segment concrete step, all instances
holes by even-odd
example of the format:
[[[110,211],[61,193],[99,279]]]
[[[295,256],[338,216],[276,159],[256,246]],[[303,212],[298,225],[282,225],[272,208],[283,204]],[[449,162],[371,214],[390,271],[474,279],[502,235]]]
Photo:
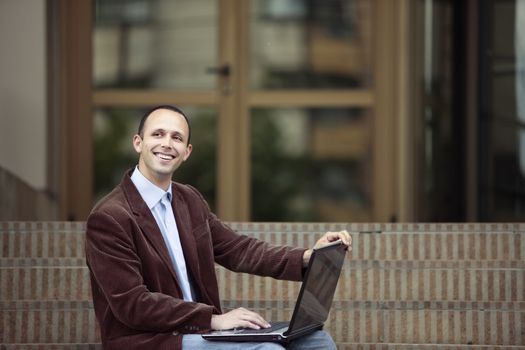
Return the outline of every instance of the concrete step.
[[[103,350],[101,343],[45,343],[25,344],[17,343],[15,344],[0,344],[0,350]]]
[[[234,230],[277,244],[311,247],[322,232],[346,229],[353,233],[354,249],[343,271],[330,317],[326,326],[342,349],[469,349],[473,348],[508,349],[525,348],[525,240],[525,224],[432,224],[230,223]],[[89,277],[84,258],[85,224],[64,222],[1,222],[0,227],[0,349],[99,349],[99,335],[91,301]],[[217,267],[221,295],[225,308],[248,307],[273,320],[289,318],[300,284],[295,282],[285,282],[230,272]],[[369,230],[375,233],[356,233]]]
[[[344,343],[337,346],[338,350],[420,350],[418,349],[427,350],[486,350],[512,350],[523,349],[524,347],[520,345],[519,346],[491,345],[467,345],[445,344],[407,344],[385,343]]]
[[[453,302],[401,302],[397,301],[381,302],[356,302],[335,301],[325,327],[337,343],[392,343],[415,344],[452,344],[525,345],[525,303],[475,303]],[[287,320],[291,315],[293,305],[279,302],[270,303],[231,301],[230,305],[226,300],[224,304],[225,310],[243,306],[259,313],[269,320]]]
[[[390,260],[422,261],[426,260],[441,261],[480,261],[484,260],[499,261],[509,260],[520,261],[525,259],[525,224],[357,224],[321,224],[261,223],[231,223],[232,228],[241,233],[253,236],[272,243],[307,247],[311,247],[323,232],[346,229],[353,233],[354,249],[351,256],[355,260],[371,260],[375,261]],[[84,258],[84,246],[85,224],[80,222],[61,222],[19,223],[5,222],[0,224],[0,251],[2,257],[21,258],[50,258],[61,257]],[[380,233],[359,233],[367,230]]]
[[[91,300],[91,288],[88,268],[83,266],[51,266],[49,267],[16,267],[10,268],[4,267],[0,267],[0,285],[2,285],[2,292],[0,296],[0,301],[15,301],[19,300],[34,301],[59,300],[66,301],[76,300],[78,301]]]
[[[519,261],[444,262],[439,261],[403,262],[397,261],[348,261],[343,270],[335,295],[335,300],[353,300],[366,301],[389,300],[410,301],[414,300],[425,301],[504,301],[508,302],[525,300],[525,262]],[[296,282],[278,281],[267,278],[242,274],[236,274],[219,267],[217,274],[220,296],[225,299],[254,300],[260,299],[279,300],[295,300],[301,285]]]
[[[416,350],[420,349],[425,350],[494,350],[512,350],[523,349],[523,346],[498,346],[492,345],[488,346],[478,345],[428,344],[406,344],[384,343],[344,343],[337,346],[338,350]],[[79,343],[63,344],[41,343],[39,344],[8,344],[0,345],[0,350],[102,350],[102,347],[100,343],[94,344],[85,344]]]
[[[6,344],[27,343],[98,343],[100,339],[98,326],[91,301],[18,301],[14,302],[0,302],[0,326],[2,343]]]
[[[463,261],[459,262],[425,261],[348,261],[343,270],[335,296],[335,300],[357,300],[442,301],[495,301],[508,302],[525,300],[525,261]],[[0,258],[0,283],[2,290],[0,297],[1,301],[22,300],[91,300],[89,273],[84,260],[80,258]],[[245,300],[295,300],[300,288],[300,283],[277,280],[244,274],[235,273],[218,266],[216,270],[221,298]]]
[[[458,345],[473,344],[518,346],[525,344],[525,302],[500,303],[496,302],[476,303],[454,302],[403,302],[395,301],[383,302],[335,301],[325,327],[337,343],[454,344]],[[1,337],[3,344],[24,343],[96,343],[99,339],[98,325],[95,319],[91,302],[63,301],[32,302],[24,301],[0,302],[0,321]],[[259,313],[269,320],[289,320],[293,309],[293,302],[272,301],[240,301],[224,300],[223,305],[226,310],[244,306]]]
[[[85,223],[81,222],[0,222],[0,250],[2,258],[60,258],[64,257],[77,258],[84,258]]]

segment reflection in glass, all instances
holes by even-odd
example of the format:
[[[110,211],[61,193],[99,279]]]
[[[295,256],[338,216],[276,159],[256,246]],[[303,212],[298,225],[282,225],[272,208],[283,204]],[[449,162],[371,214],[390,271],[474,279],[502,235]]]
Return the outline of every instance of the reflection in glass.
[[[480,175],[479,190],[481,220],[507,222],[521,221],[525,215],[525,174],[523,170],[525,123],[524,107],[523,103],[524,59],[523,31],[525,15],[525,6],[520,1],[497,2],[488,2],[482,8],[482,15],[490,25],[486,30],[492,40],[482,41],[481,80],[486,83],[481,85],[481,117],[480,150],[481,158],[479,171]]]
[[[251,125],[251,206],[252,210],[251,219],[255,221],[365,221],[371,218],[371,202],[370,198],[371,180],[371,129],[369,111],[360,109],[280,109],[258,108],[252,110]]]
[[[424,22],[420,32],[422,43],[418,46],[421,50],[416,54],[422,59],[421,81],[424,95],[418,117],[422,127],[420,131],[422,146],[417,148],[421,163],[416,176],[419,194],[416,208],[418,220],[425,222],[453,222],[463,220],[464,216],[463,196],[464,190],[463,176],[464,162],[460,151],[464,137],[461,123],[463,116],[459,117],[455,108],[461,92],[453,82],[458,79],[452,63],[457,56],[461,54],[458,45],[453,45],[454,28],[452,24],[454,1],[426,1],[421,3],[422,8],[419,14]]]
[[[371,79],[372,45],[372,18],[374,1],[354,0],[315,0],[311,1],[297,0],[251,0],[250,32],[250,70],[251,86],[256,89],[301,88],[340,88],[369,87]]]
[[[515,37],[516,65],[516,96],[525,96],[525,2],[521,1],[516,3]],[[519,138],[518,153],[521,177],[525,179],[525,126],[525,101],[522,97],[516,100],[517,118],[522,126],[518,132]]]
[[[492,218],[497,221],[514,221],[524,217],[525,211],[524,209],[525,201],[522,194],[525,193],[525,178],[520,170],[519,153],[519,135],[517,131],[523,131],[525,128],[518,128],[512,123],[495,119],[491,127],[490,136],[493,141],[491,157],[492,172],[491,177],[491,185],[492,197],[490,203],[489,211]]]
[[[95,5],[95,13],[93,33],[93,80],[95,88],[163,88],[186,89],[214,89],[216,82],[216,76],[206,73],[207,67],[217,66],[217,10],[218,2],[214,0],[202,0],[198,1],[186,0],[96,0]]]
[[[138,156],[132,146],[132,138],[137,132],[139,122],[146,109],[114,108],[104,108],[95,110],[94,121],[94,192],[94,197],[96,201],[113,189],[120,182],[125,171],[138,163]],[[189,184],[197,188],[204,196],[213,210],[215,203],[216,164],[216,111],[208,108],[194,108],[181,106],[189,118],[192,129],[192,140],[193,150],[189,159],[174,173],[174,181]]]

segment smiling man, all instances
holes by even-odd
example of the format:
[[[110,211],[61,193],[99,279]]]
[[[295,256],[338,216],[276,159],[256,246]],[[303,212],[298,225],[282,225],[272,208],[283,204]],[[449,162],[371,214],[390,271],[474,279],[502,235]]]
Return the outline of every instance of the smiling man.
[[[167,190],[171,183],[171,178],[175,170],[185,161],[189,158],[193,146],[189,143],[190,139],[190,130],[189,123],[181,110],[172,106],[162,106],[155,109],[146,116],[140,123],[138,134],[133,137],[133,145],[137,153],[140,154],[138,167],[140,172],[151,182],[162,189]]]
[[[203,332],[243,327],[258,329],[268,327],[269,323],[256,313],[242,308],[222,314],[214,265],[217,263],[231,270],[284,279],[300,281],[311,254],[311,249],[275,246],[237,233],[221,222],[210,210],[202,195],[193,187],[172,181],[173,174],[183,162],[189,159],[192,152],[190,123],[184,112],[177,107],[164,105],[150,109],[141,120],[138,132],[133,138],[133,146],[139,156],[138,166],[126,172],[120,184],[94,207],[87,221],[86,246],[86,258],[90,273],[95,312],[100,326],[102,343],[105,349],[231,349],[233,345],[219,342],[209,344],[198,335]],[[329,335],[321,330],[290,343],[290,349],[335,349],[335,345]],[[340,239],[351,249],[351,238],[347,231],[326,233],[315,245],[319,246]],[[281,345],[269,343],[243,343],[242,349],[282,349]]]

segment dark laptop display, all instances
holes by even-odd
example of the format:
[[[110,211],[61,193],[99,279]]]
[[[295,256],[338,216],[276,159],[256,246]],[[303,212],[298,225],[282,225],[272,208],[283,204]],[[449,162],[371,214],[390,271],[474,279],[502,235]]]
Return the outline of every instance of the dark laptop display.
[[[314,263],[309,268],[307,272],[310,276],[306,276],[303,283],[295,310],[290,325],[289,329],[299,329],[314,325],[322,326],[328,317],[344,260],[346,251],[342,243],[317,252]]]
[[[346,254],[346,247],[341,241],[336,241],[313,251],[290,322],[271,322],[272,326],[270,329],[255,330],[247,329],[239,329],[224,331],[215,331],[202,335],[206,340],[227,341],[244,341],[257,342],[270,341],[286,343],[296,338],[322,328],[324,323],[327,319],[333,299]]]

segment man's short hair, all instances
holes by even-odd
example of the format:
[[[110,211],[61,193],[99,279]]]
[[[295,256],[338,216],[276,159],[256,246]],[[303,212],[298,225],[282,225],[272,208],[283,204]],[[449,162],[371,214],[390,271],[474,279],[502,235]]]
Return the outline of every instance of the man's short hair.
[[[142,117],[139,124],[138,131],[138,135],[142,137],[144,136],[143,133],[144,125],[147,119],[151,114],[157,110],[162,109],[169,110],[177,113],[183,116],[187,123],[188,127],[188,135],[187,144],[191,143],[190,142],[191,136],[191,126],[188,118],[182,109],[174,105],[160,105],[152,108],[147,111]]]

